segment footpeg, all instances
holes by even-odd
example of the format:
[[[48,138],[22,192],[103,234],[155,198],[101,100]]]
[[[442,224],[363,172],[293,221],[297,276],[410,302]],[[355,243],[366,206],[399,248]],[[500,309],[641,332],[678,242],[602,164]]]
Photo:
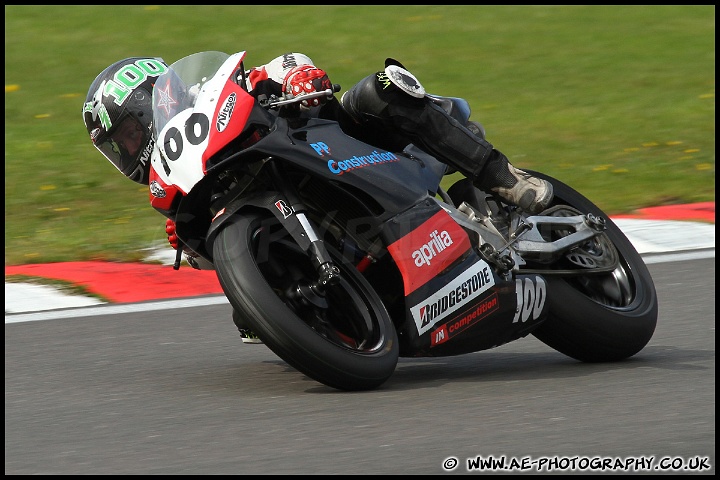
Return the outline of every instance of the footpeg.
[[[503,275],[511,270],[515,266],[515,262],[511,255],[506,253],[502,254],[491,245],[488,242],[480,246],[480,251],[484,258],[495,266],[498,270]]]

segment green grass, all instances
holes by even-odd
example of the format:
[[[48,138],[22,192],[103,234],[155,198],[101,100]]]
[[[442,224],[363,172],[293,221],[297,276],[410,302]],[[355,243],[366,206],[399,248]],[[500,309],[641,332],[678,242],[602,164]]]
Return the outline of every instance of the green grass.
[[[490,141],[517,166],[546,172],[575,187],[611,215],[649,206],[715,200],[715,6],[273,6],[5,6],[5,265],[76,260],[139,261],[145,254],[142,249],[165,243],[164,218],[149,206],[147,189],[126,179],[92,147],[81,118],[81,108],[90,83],[101,70],[118,59],[138,55],[161,56],[169,63],[198,50],[247,51],[249,64],[261,64],[289,50],[306,53],[345,90],[361,78],[380,69],[387,55],[399,59],[422,80],[428,92],[465,97],[474,109],[472,118],[484,124]]]

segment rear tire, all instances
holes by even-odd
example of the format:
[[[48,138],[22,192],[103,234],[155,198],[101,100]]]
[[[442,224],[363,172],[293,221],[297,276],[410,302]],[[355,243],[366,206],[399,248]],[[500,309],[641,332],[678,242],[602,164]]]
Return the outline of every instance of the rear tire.
[[[342,280],[323,295],[307,288],[318,277],[308,257],[280,227],[276,219],[256,214],[246,216],[235,216],[222,227],[213,245],[214,261],[220,283],[230,303],[247,324],[272,351],[294,368],[321,383],[340,390],[370,390],[382,385],[394,372],[400,354],[395,328],[380,298],[358,270],[330,245],[326,245],[328,252],[339,269]]]
[[[554,205],[564,204],[575,208],[584,213],[591,213],[604,219],[606,223],[606,239],[615,247],[619,260],[618,267],[610,273],[570,277],[547,275],[549,318],[533,332],[534,336],[552,348],[568,356],[584,362],[602,362],[617,361],[633,356],[645,347],[655,332],[658,313],[658,302],[655,287],[646,265],[632,244],[617,226],[598,207],[572,188],[553,178],[537,172],[528,173],[552,182],[555,192]],[[590,246],[583,255],[598,255],[599,260],[609,246],[598,243]]]

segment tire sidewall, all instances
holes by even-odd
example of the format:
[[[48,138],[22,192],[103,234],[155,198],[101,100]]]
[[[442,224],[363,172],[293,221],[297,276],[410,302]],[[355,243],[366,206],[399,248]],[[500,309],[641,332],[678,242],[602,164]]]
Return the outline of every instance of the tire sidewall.
[[[252,233],[266,217],[255,214],[246,216],[237,215],[221,229],[213,246],[216,269],[221,285],[233,308],[244,313],[244,320],[272,351],[296,369],[324,384],[344,390],[358,390],[375,388],[386,381],[395,370],[399,355],[398,339],[394,326],[378,295],[357,270],[350,268],[344,268],[346,280],[364,297],[380,320],[384,333],[383,339],[378,349],[370,353],[358,353],[333,344],[323,338],[301,320],[275,293],[265,280],[252,253]],[[327,244],[328,250],[336,261],[340,254]]]
[[[624,307],[611,308],[596,302],[578,291],[565,280],[557,276],[547,275],[549,316],[543,324],[533,332],[536,337],[553,348],[567,355],[582,361],[616,361],[635,355],[647,345],[655,331],[658,312],[658,303],[654,282],[644,261],[630,241],[610,218],[588,199],[567,185],[553,178],[538,172],[528,172],[551,182],[554,187],[556,202],[569,205],[585,213],[591,213],[606,220],[606,235],[616,248],[633,281],[635,292],[632,302]]]

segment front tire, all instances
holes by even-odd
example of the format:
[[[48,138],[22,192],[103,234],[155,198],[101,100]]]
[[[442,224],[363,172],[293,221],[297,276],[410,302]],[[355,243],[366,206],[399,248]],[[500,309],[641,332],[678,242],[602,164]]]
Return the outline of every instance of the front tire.
[[[605,239],[614,246],[618,256],[618,266],[613,271],[603,274],[591,274],[574,277],[547,275],[549,318],[532,334],[550,347],[572,358],[586,362],[604,362],[617,361],[633,356],[645,347],[655,332],[658,313],[658,302],[655,287],[646,265],[632,244],[617,226],[595,205],[582,195],[567,185],[549,176],[536,172],[530,174],[552,182],[555,192],[554,205],[568,205],[584,213],[592,213],[606,221]],[[600,242],[589,246],[582,255],[597,255],[599,260],[609,248]]]
[[[380,298],[357,269],[330,245],[326,247],[342,278],[339,284],[319,293],[308,287],[318,277],[307,254],[298,247],[273,218],[254,214],[246,216],[236,215],[222,227],[213,245],[214,261],[220,283],[232,306],[249,326],[272,351],[293,367],[316,381],[340,390],[370,390],[382,385],[394,372],[399,356],[398,340],[394,326]]]

